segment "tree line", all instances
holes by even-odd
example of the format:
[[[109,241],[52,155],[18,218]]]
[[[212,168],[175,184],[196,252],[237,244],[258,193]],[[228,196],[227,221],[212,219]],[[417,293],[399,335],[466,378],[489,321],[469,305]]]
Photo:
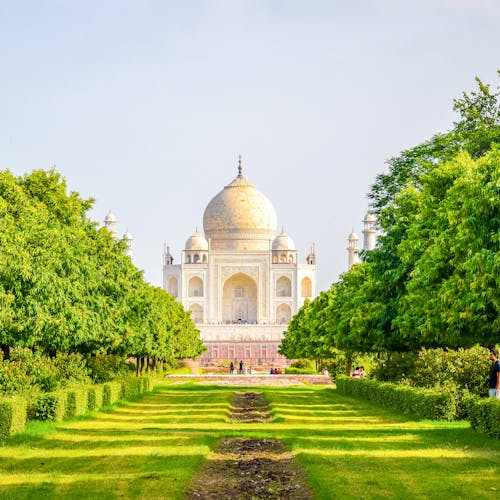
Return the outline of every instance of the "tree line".
[[[485,346],[497,344],[500,331],[500,114],[499,93],[476,77],[477,89],[454,101],[453,106],[459,117],[451,131],[435,135],[427,141],[401,153],[388,161],[389,172],[378,175],[368,195],[381,233],[374,250],[362,253],[363,261],[355,265],[327,290],[310,302],[306,302],[291,322],[281,346],[281,353],[290,358],[329,359],[339,349],[345,352],[414,352],[421,348],[460,348],[479,344]]]
[[[26,347],[43,351],[52,357],[58,352],[90,354],[113,354],[130,357],[147,358],[170,362],[177,358],[195,357],[203,352],[203,345],[189,313],[173,298],[163,290],[147,283],[142,274],[124,253],[125,243],[114,239],[106,228],[101,228],[86,216],[94,200],[83,200],[77,192],[68,192],[65,180],[55,171],[38,170],[18,178],[8,171],[0,171],[0,349],[7,360],[12,347]]]

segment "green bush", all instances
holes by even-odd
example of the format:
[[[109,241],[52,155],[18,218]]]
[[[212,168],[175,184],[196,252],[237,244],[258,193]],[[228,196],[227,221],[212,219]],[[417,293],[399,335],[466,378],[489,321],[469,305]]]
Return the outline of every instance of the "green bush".
[[[154,386],[153,378],[150,376],[144,376],[146,377],[142,377],[142,388],[141,392],[144,393],[152,391]]]
[[[66,407],[66,411],[65,418],[71,418],[85,414],[88,410],[88,402],[87,389],[84,385],[66,390],[67,396]]]
[[[468,411],[471,428],[478,432],[494,438],[500,438],[500,400],[493,398],[471,398],[468,403]]]
[[[406,414],[412,414],[420,418],[436,420],[451,420],[455,418],[457,411],[455,401],[450,394],[431,389],[417,388],[408,386],[370,380],[351,378],[344,376],[339,376],[336,380],[337,390],[341,393],[362,398]]]
[[[104,386],[101,384],[95,384],[97,385],[87,386],[87,406],[88,410],[93,411],[100,409],[103,405],[103,400]]]
[[[285,374],[318,374],[317,370],[314,368],[304,368],[296,367],[290,366],[292,367],[285,368]]]
[[[95,383],[102,383],[112,381],[129,375],[129,369],[123,358],[115,355],[98,355],[87,358],[86,363],[90,371],[91,380]]]
[[[28,419],[36,419],[36,403],[41,394],[65,388],[69,384],[84,384],[89,382],[86,366],[81,355],[60,353],[54,358],[49,358],[40,351],[23,348],[12,348],[11,353],[11,360],[0,359],[0,395],[19,395],[25,398],[27,402]]]
[[[61,422],[66,416],[67,393],[61,390],[42,394],[39,396],[35,404],[35,416],[36,420]]]
[[[27,407],[25,399],[20,397],[6,397],[4,398],[0,398],[0,439],[15,433],[23,431],[27,417]]]
[[[122,386],[122,398],[128,399],[137,395],[142,392],[142,378],[132,377],[128,377],[121,380],[120,382]]]
[[[450,391],[465,390],[472,394],[479,396],[488,394],[482,382],[489,372],[490,364],[487,349],[477,346],[473,348],[453,350],[443,349],[421,349],[417,354],[405,353],[390,353],[386,359],[382,359],[371,373],[372,377],[382,381],[403,382],[416,387],[423,387],[430,388],[439,387]]]
[[[121,399],[122,391],[122,386],[120,382],[108,382],[103,385],[103,406],[109,406],[114,404]]]

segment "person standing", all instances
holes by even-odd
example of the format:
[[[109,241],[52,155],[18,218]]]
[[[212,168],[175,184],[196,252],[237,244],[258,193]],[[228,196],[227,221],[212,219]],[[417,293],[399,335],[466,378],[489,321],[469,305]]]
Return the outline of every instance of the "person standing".
[[[495,349],[491,349],[489,357],[492,361],[492,365],[490,370],[489,383],[489,397],[500,399],[500,369],[499,352]]]
[[[230,374],[232,375],[234,372],[234,364],[231,360],[230,365]]]
[[[243,372],[243,362],[244,361],[240,360],[239,367],[239,373],[242,374]]]

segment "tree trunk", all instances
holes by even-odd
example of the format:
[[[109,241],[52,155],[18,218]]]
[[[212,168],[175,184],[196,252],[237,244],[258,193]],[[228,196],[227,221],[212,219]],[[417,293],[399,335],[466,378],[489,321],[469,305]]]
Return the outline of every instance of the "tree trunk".
[[[140,361],[138,355],[136,358],[136,377],[139,377],[139,365]]]
[[[352,356],[350,353],[346,353],[347,365],[347,376],[351,376],[350,375],[352,371]]]

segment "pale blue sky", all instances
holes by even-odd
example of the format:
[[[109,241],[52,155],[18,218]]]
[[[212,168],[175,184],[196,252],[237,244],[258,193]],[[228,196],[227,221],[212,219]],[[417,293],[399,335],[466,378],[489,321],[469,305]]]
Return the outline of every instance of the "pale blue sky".
[[[101,221],[110,207],[118,218],[120,235],[128,228],[134,234],[134,260],[153,284],[160,285],[162,241],[169,241],[177,263],[185,241],[198,225],[201,230],[204,207],[236,174],[238,153],[243,155],[244,173],[275,205],[279,223],[296,242],[302,262],[312,241],[317,241],[320,289],[326,289],[347,267],[346,237],[353,227],[361,237],[361,220],[368,207],[366,194],[377,173],[385,170],[385,159],[453,126],[452,99],[473,88],[475,74],[497,86],[496,70],[500,67],[500,2],[496,0],[374,1],[189,1],[0,0],[0,167],[20,174],[55,164],[73,189],[97,200],[90,216]]]

